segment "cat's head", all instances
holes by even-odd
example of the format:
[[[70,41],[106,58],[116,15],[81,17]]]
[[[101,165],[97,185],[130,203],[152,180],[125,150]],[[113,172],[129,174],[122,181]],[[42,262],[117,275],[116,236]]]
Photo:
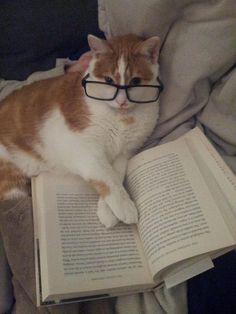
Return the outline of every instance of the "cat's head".
[[[130,85],[134,86],[147,85],[158,85],[157,79],[159,70],[158,63],[160,44],[159,37],[155,36],[145,40],[133,34],[117,37],[110,40],[106,40],[98,38],[92,35],[88,35],[88,40],[93,56],[89,66],[87,80],[90,81],[95,81],[109,84],[87,84],[87,88],[88,92],[97,98],[103,99],[111,107],[118,110],[125,110],[134,108],[136,106],[141,105],[155,98],[156,89],[144,88],[135,89],[129,88],[127,93],[124,88],[116,90],[114,85],[125,86]],[[114,95],[115,90],[117,93],[115,99],[111,99]]]

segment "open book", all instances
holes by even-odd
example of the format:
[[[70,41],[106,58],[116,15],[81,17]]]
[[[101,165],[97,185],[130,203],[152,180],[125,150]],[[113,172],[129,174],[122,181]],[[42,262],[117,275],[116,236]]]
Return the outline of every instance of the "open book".
[[[234,175],[200,130],[196,128],[177,140],[145,151],[135,156],[129,161],[126,179],[126,186],[139,211],[139,222],[137,226],[120,223],[111,230],[107,230],[100,223],[96,215],[97,194],[79,177],[56,177],[51,174],[42,174],[32,180],[36,258],[36,269],[38,305],[64,302],[144,291],[156,287],[164,282],[171,287],[213,266],[211,259],[223,254],[236,246],[236,180]]]

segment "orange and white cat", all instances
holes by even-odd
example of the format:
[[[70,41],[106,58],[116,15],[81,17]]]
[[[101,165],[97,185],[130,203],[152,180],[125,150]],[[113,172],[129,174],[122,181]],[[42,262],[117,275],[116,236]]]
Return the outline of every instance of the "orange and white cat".
[[[77,72],[71,72],[58,77],[35,82],[14,92],[0,103],[0,199],[8,199],[14,197],[24,196],[27,183],[27,179],[44,171],[70,173],[81,176],[94,187],[100,196],[97,213],[100,220],[107,228],[113,226],[120,220],[126,223],[138,223],[138,214],[136,208],[123,186],[123,181],[126,171],[127,161],[144,142],[153,130],[158,118],[159,107],[158,100],[148,103],[140,103],[130,102],[124,89],[119,89],[114,100],[99,100],[91,98],[86,95],[83,87],[81,74]],[[144,84],[156,85],[158,74],[159,37],[154,37],[144,40],[134,35],[127,35],[105,41],[89,34],[88,40],[93,56],[88,66],[89,81],[104,82],[121,86]],[[99,95],[105,95],[105,85],[97,84]]]

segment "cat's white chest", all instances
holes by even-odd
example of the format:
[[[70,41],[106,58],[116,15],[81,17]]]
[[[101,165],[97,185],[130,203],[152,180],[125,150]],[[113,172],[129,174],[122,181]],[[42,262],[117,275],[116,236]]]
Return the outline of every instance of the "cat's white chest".
[[[120,153],[126,154],[130,156],[141,146],[153,129],[157,120],[158,114],[158,105],[149,106],[147,110],[136,110],[124,115],[118,114],[113,110],[98,107],[97,112],[90,110],[90,119],[89,126],[83,130],[71,130],[65,121],[65,119],[59,110],[53,111],[41,128],[40,134],[41,142],[40,146],[35,147],[36,152],[45,160],[47,160],[47,164],[50,170],[57,171],[69,168],[71,164],[83,164],[87,167],[87,161],[93,156],[96,160],[105,155],[109,162],[113,162]]]
[[[133,143],[137,134],[134,136],[132,136],[132,131],[136,130],[137,123],[133,117],[133,116],[117,116],[115,117],[106,123],[110,125],[108,126],[107,131],[104,135],[105,135],[104,139],[106,139],[104,142],[105,148],[108,154],[110,154],[112,159],[114,159],[118,154],[122,152],[124,153],[128,153],[131,149],[130,145],[128,145]]]
[[[128,155],[132,155],[143,143],[152,131],[156,123],[158,116],[158,107],[154,105],[150,105],[149,108],[137,110],[133,110],[126,114],[120,114],[115,111],[108,110],[104,113],[100,115],[96,114],[91,129],[87,131],[92,133],[92,137],[96,139],[103,147],[108,157],[108,159],[113,160],[121,153],[124,153]]]

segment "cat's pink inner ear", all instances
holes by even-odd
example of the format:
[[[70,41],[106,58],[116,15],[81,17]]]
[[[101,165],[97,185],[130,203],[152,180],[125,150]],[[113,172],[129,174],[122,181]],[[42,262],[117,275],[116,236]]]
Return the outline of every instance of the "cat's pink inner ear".
[[[90,48],[93,53],[104,53],[110,51],[110,48],[106,40],[101,39],[93,35],[88,35],[88,43]]]
[[[146,57],[150,58],[151,62],[155,64],[156,63],[158,62],[159,53],[160,49],[160,39],[158,36],[154,36],[144,41],[139,48],[139,53],[146,56]]]

